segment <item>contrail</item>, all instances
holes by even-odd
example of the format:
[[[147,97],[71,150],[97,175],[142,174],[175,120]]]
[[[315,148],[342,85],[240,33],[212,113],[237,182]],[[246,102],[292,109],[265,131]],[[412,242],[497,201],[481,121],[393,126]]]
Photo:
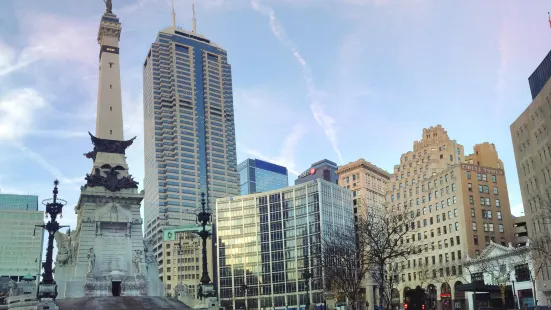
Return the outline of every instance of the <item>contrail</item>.
[[[310,101],[310,108],[312,113],[318,124],[322,127],[334,150],[337,154],[341,164],[344,163],[341,152],[338,147],[338,142],[336,125],[336,121],[326,113],[319,97],[319,93],[316,89],[310,67],[298,50],[295,45],[287,36],[283,27],[277,18],[272,8],[261,4],[256,0],[251,0],[251,4],[253,9],[263,15],[268,17],[271,30],[274,36],[283,44],[289,48],[295,59],[301,67],[302,71],[302,76],[306,84]]]

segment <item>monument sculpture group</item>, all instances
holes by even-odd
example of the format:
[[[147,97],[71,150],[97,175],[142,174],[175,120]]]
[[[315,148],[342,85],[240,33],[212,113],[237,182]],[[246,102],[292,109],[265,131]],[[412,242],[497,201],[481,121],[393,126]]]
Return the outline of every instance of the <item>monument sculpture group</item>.
[[[149,242],[143,239],[142,226],[143,221],[140,214],[140,204],[143,198],[143,192],[138,192],[138,184],[129,173],[125,155],[126,150],[135,140],[123,140],[123,127],[118,44],[121,32],[121,25],[117,17],[112,11],[112,0],[105,0],[106,10],[101,19],[98,35],[98,42],[100,46],[100,62],[98,102],[98,111],[95,135],[89,133],[95,149],[84,155],[93,161],[92,173],[86,175],[79,200],[75,210],[78,219],[76,229],[65,233],[58,232],[55,236],[58,249],[55,272],[55,279],[58,286],[58,298],[70,298],[104,296],[164,296],[163,286],[159,279],[158,266]]]

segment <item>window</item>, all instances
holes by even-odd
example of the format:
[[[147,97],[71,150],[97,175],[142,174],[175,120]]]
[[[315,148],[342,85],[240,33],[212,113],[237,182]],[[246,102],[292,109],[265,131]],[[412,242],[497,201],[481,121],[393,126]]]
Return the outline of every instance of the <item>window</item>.
[[[480,205],[483,205],[481,206],[485,205],[485,201],[484,197],[480,197]]]
[[[469,202],[470,204],[474,204],[474,197],[473,196],[469,196]]]
[[[450,206],[451,205],[451,201],[449,197],[447,200],[447,205]]]
[[[498,188],[497,187],[493,187],[493,193],[497,195],[498,193]]]
[[[487,174],[483,174],[482,177],[482,181],[487,182]]]
[[[498,220],[502,220],[502,216],[501,211],[497,211],[497,218]]]
[[[477,227],[475,222],[473,222],[472,225],[472,229],[473,231],[477,231]]]
[[[111,68],[113,68],[113,64],[115,63],[109,62],[110,69]]]
[[[453,183],[451,189],[452,187],[452,192],[455,192],[456,188],[455,183]]]
[[[483,192],[487,194],[488,192],[489,194],[489,187],[486,185],[484,185],[483,188]]]
[[[110,135],[112,135],[112,130],[110,130]]]
[[[488,219],[492,219],[492,212],[493,211],[489,210],[487,212],[487,217]]]
[[[457,202],[456,196],[453,196],[453,204],[456,204]]]
[[[503,233],[504,231],[503,224],[499,224],[498,227],[500,233]]]
[[[112,111],[112,106],[110,106],[110,111]]]
[[[468,183],[468,191],[471,192],[472,192],[472,183]]]
[[[483,186],[482,185],[478,185],[479,194],[480,193],[484,192],[483,191]]]
[[[490,206],[491,205],[490,200],[490,198],[485,198],[485,205]]]
[[[471,208],[471,217],[475,217],[475,209],[473,208]]]
[[[457,221],[455,224],[455,231],[459,231],[459,224]]]
[[[482,176],[479,172],[477,175],[477,179],[478,181],[482,181]]]
[[[495,205],[496,207],[500,207],[500,200],[498,199],[495,200]]]
[[[457,217],[458,215],[458,210],[456,209],[454,209],[454,217]]]
[[[474,245],[478,245],[478,237],[476,236],[474,236],[473,242],[474,240]]]
[[[495,183],[496,183],[496,175],[492,175],[492,182]]]
[[[471,172],[469,171],[466,172],[467,179],[471,179]]]

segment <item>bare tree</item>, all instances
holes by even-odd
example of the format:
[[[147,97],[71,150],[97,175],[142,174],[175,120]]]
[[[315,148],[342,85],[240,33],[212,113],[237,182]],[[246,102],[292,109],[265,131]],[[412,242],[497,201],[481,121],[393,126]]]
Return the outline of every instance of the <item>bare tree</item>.
[[[409,239],[409,235],[411,231],[416,229],[416,220],[417,216],[413,211],[399,210],[387,210],[387,212],[379,212],[382,210],[366,210],[366,221],[364,226],[357,229],[359,237],[365,239],[367,255],[365,263],[375,276],[373,277],[379,288],[379,303],[389,308],[392,296],[391,291],[396,286],[388,285],[397,282],[395,277],[398,264],[410,256],[422,251],[414,241]],[[389,274],[393,276],[384,277]],[[389,268],[392,268],[389,273]]]
[[[357,308],[360,300],[361,286],[369,271],[368,266],[363,262],[367,261],[366,242],[365,238],[357,237],[353,229],[334,228],[327,232],[323,238],[322,243],[322,264],[325,277],[326,289],[332,292],[336,295],[343,295],[347,298],[353,310]],[[360,219],[356,223],[356,227],[364,227],[366,222]]]
[[[379,210],[364,210],[356,219],[354,231],[347,231],[334,229],[327,233],[322,242],[324,272],[329,289],[336,294],[340,293],[347,297],[354,310],[358,306],[362,284],[370,277],[379,287],[380,305],[389,306],[392,298],[391,291],[398,285],[401,261],[420,250],[413,241],[409,241],[408,236],[415,227],[416,214],[407,211],[383,212]]]

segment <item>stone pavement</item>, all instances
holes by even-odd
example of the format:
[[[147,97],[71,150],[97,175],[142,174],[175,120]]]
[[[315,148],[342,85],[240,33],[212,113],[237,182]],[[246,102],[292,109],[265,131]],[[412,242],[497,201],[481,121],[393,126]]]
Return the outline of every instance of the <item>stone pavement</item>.
[[[130,309],[134,310],[151,309],[191,309],[181,302],[174,298],[156,297],[143,297],[121,296],[119,297],[88,297],[69,299],[59,299],[55,301],[60,310],[83,310],[88,309],[101,310]]]

